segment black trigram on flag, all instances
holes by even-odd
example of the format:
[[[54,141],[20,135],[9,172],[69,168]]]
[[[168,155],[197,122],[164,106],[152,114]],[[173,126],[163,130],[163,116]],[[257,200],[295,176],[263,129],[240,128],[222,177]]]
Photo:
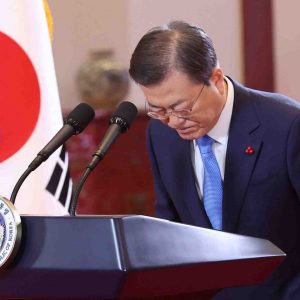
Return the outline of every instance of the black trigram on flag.
[[[47,185],[46,190],[51,193],[56,200],[60,202],[61,205],[65,207],[66,212],[68,211],[72,194],[72,181],[69,174],[69,162],[68,155],[65,150],[64,145],[62,148],[53,172]]]

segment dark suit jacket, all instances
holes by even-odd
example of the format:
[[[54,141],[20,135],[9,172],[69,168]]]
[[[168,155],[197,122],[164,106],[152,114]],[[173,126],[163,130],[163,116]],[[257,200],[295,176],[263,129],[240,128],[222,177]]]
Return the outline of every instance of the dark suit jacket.
[[[223,231],[268,239],[287,253],[287,259],[274,273],[268,281],[257,286],[225,289],[215,299],[241,300],[250,299],[300,299],[300,117],[300,105],[293,100],[281,95],[258,91],[246,88],[234,81],[234,102],[226,156],[223,198]],[[156,120],[151,120],[148,127],[147,136],[148,149],[153,170],[156,195],[156,208],[157,216],[165,219],[203,227],[212,228],[197,192],[195,185],[195,176],[191,159],[191,143],[180,138],[176,131]],[[254,150],[254,155],[246,154],[245,150],[250,145]]]

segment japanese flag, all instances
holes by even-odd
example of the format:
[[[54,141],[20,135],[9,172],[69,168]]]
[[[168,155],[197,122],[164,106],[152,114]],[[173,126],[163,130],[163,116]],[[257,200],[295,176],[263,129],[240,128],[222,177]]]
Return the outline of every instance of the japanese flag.
[[[62,115],[53,61],[51,45],[44,6],[42,0],[0,0],[0,135],[0,195],[9,198],[17,181],[37,154],[49,141],[62,126]],[[68,173],[68,157],[63,148],[59,148],[52,156],[30,175],[23,184],[17,196],[15,204],[19,213],[24,214],[53,215],[64,215],[68,213],[72,185]]]

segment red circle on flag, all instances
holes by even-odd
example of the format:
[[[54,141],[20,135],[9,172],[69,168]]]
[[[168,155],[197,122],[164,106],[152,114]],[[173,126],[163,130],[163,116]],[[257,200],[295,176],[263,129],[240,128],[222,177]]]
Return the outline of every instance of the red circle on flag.
[[[13,155],[24,145],[31,135],[37,123],[40,110],[40,90],[36,72],[30,59],[21,47],[12,39],[8,36],[0,32],[0,100],[1,105],[0,126],[0,163]]]

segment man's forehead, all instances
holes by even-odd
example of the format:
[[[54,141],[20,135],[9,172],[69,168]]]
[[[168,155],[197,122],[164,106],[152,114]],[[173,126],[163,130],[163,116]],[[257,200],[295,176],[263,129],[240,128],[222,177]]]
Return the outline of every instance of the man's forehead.
[[[194,83],[187,75],[181,72],[175,71],[177,72],[173,72],[162,81],[159,83],[148,86],[144,86],[140,85],[140,87],[147,101],[154,105],[158,106],[162,104],[167,105],[167,104],[172,105],[176,102],[180,102],[186,100],[194,94],[194,90],[198,89],[199,84]]]

